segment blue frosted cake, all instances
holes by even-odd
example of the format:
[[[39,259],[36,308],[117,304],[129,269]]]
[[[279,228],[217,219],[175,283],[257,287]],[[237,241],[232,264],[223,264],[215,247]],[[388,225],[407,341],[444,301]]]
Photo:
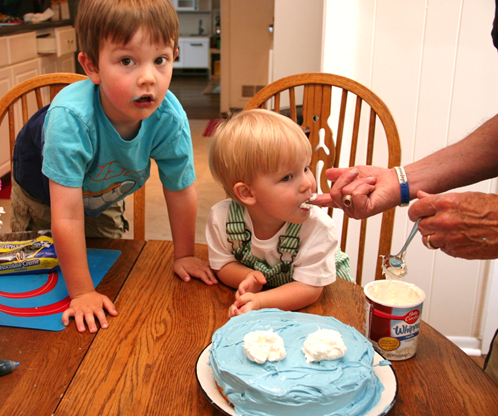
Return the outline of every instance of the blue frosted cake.
[[[307,414],[315,416],[328,415],[364,415],[377,404],[384,387],[372,369],[374,351],[370,342],[355,329],[342,323],[334,318],[310,314],[283,311],[276,309],[262,309],[231,318],[226,324],[214,333],[210,353],[209,364],[212,368],[216,383],[227,399],[234,407],[236,415],[291,415],[301,416]],[[287,354],[283,360],[261,364],[249,360],[243,346],[243,339],[246,334],[258,330],[265,331],[272,330],[283,338]],[[330,329],[340,332],[347,350],[344,356],[336,360],[315,362],[307,362],[302,350],[304,342],[309,335],[320,329]]]

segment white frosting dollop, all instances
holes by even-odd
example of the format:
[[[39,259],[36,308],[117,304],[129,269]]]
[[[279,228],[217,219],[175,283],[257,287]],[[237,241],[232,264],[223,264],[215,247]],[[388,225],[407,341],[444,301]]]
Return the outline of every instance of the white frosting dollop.
[[[246,334],[243,339],[243,346],[247,356],[250,360],[259,364],[263,364],[267,361],[273,362],[276,361],[280,361],[285,358],[286,352],[283,340],[277,333],[274,333],[271,329],[268,331],[262,331],[260,330],[251,332]]]
[[[328,360],[335,360],[343,357],[347,349],[344,343],[340,332],[330,329],[319,329],[316,332],[309,334],[306,340],[304,341],[302,350],[308,363],[313,362],[318,362]]]

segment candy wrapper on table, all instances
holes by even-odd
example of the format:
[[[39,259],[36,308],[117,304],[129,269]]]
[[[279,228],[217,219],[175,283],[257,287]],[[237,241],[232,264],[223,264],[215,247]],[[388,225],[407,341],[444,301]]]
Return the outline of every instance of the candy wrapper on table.
[[[55,270],[59,264],[50,232],[41,232],[38,236],[34,236],[29,232],[27,233],[21,233],[1,234],[2,240],[10,239],[7,241],[0,241],[0,275],[28,273],[47,273]],[[23,239],[28,236],[32,237],[28,239]]]

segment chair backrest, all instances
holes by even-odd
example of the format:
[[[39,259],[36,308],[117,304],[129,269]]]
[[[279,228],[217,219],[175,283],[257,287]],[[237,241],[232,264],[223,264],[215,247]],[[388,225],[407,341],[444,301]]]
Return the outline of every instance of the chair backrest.
[[[380,135],[378,130],[382,130],[377,123],[378,118],[384,131],[385,141],[383,149],[387,144],[387,151],[383,152],[384,160],[387,152],[387,167],[391,168],[399,165],[401,160],[401,150],[398,132],[393,118],[389,110],[382,100],[369,89],[355,81],[341,76],[324,73],[305,73],[294,75],[275,81],[256,93],[244,109],[267,108],[287,115],[294,121],[300,125],[309,138],[313,149],[311,165],[316,177],[319,190],[324,193],[329,192],[330,187],[325,175],[325,169],[332,167],[343,167],[364,164],[371,165],[374,158],[374,137]],[[376,261],[375,280],[383,279],[380,255],[390,254],[394,219],[394,208],[383,213],[381,222],[378,255]],[[357,264],[356,271],[356,282],[361,285],[363,273],[363,265],[365,254],[367,223],[368,219],[363,219],[359,227]],[[344,216],[342,227],[341,248],[346,253],[349,218]],[[347,164],[341,162],[341,155],[347,154],[350,148]],[[329,215],[333,215],[333,210],[329,209]]]
[[[53,73],[36,76],[25,81],[12,88],[5,96],[0,99],[0,126],[6,114],[8,115],[8,125],[10,148],[10,152],[11,172],[12,170],[12,161],[15,139],[17,133],[35,111],[50,103],[58,92],[66,86],[74,82],[86,79],[87,77],[83,75],[71,73]],[[133,221],[134,231],[134,239],[141,240],[145,240],[145,187],[143,187],[134,193],[134,217]],[[16,117],[18,106],[16,103],[20,101],[20,118]],[[28,103],[34,100],[36,109],[29,108]],[[18,119],[18,125],[16,130],[16,119]],[[48,89],[48,97],[45,96]]]

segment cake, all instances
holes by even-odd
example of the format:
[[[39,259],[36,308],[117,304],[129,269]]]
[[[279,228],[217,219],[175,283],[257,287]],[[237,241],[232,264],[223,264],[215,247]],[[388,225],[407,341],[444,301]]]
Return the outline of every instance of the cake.
[[[236,415],[293,415],[300,416],[308,414],[313,416],[330,415],[364,415],[377,404],[384,387],[373,370],[374,351],[370,342],[354,328],[344,324],[334,318],[295,312],[286,312],[276,309],[262,309],[233,317],[222,327],[213,334],[209,360],[216,383],[222,393],[235,409]],[[243,339],[246,334],[255,331],[266,331],[270,329],[281,336],[285,344],[286,356],[280,361],[259,364],[248,359],[243,347]],[[340,332],[347,349],[343,358],[308,363],[303,352],[303,344],[309,335],[319,329],[330,329]]]

